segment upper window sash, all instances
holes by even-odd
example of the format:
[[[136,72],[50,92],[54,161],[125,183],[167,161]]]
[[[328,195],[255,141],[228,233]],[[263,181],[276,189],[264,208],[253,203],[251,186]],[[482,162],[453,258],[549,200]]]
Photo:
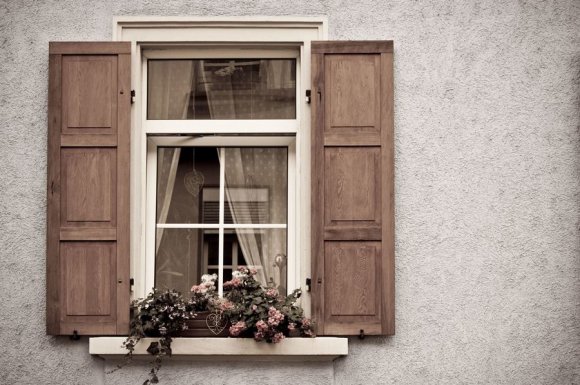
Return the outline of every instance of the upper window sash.
[[[302,106],[301,65],[300,54],[301,46],[294,43],[280,46],[250,44],[246,45],[213,45],[209,47],[205,45],[176,45],[166,49],[144,48],[142,52],[142,88],[143,92],[142,101],[143,105],[142,114],[143,129],[146,134],[156,134],[167,135],[171,134],[216,133],[230,134],[234,133],[255,134],[263,133],[274,134],[297,134],[301,123]],[[221,59],[223,58],[232,59],[245,58],[296,59],[296,113],[294,119],[222,119],[149,120],[147,114],[148,66],[148,60],[163,59]]]

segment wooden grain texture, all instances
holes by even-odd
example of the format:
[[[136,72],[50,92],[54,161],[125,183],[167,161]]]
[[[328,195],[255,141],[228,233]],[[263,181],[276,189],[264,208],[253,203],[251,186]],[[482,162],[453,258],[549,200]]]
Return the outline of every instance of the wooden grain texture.
[[[116,334],[121,335],[127,334],[129,330],[130,315],[129,311],[130,295],[130,179],[130,156],[131,124],[130,120],[131,112],[131,99],[130,95],[131,85],[131,54],[119,54],[118,59],[118,82],[116,90],[118,97],[117,125],[118,131],[117,198],[117,288],[117,317]]]
[[[312,233],[313,315],[318,325],[317,333],[323,335],[357,335],[362,331],[367,335],[388,335],[394,333],[394,203],[392,42],[312,42],[312,85],[313,93],[312,116]]]
[[[329,277],[329,283],[327,287],[327,306],[325,313],[325,318],[330,319],[334,316],[362,316],[377,315],[378,310],[376,297],[380,296],[380,292],[376,290],[376,274],[375,270],[376,260],[380,255],[380,244],[365,242],[326,242],[325,252],[326,264],[325,275]],[[344,274],[345,270],[351,274]],[[343,293],[349,293],[346,297]]]
[[[62,81],[62,95],[65,102],[63,106],[63,134],[72,129],[93,129],[111,129],[115,127],[113,116],[116,111],[117,56],[78,56],[63,56]]]
[[[63,297],[62,316],[110,316],[115,306],[114,302],[115,296],[111,296],[111,289],[115,287],[111,279],[112,272],[115,268],[115,247],[114,243],[72,242],[65,242],[61,249],[61,269],[64,273],[61,277],[61,289]]]
[[[393,53],[381,53],[381,88],[382,100],[381,104],[382,146],[382,158],[383,180],[382,184],[383,206],[382,248],[383,252],[382,266],[384,302],[382,318],[382,326],[386,334],[391,335],[395,334],[395,187],[394,183],[395,177],[394,116],[394,90],[393,67]]]
[[[324,55],[312,53],[311,58],[312,93],[311,114],[312,123],[311,140],[311,182],[312,186],[311,197],[311,267],[312,283],[311,287],[312,295],[312,315],[317,324],[317,333],[323,335],[325,330],[324,319],[324,304],[325,298],[323,294],[325,285],[324,276],[324,204],[323,183],[324,155],[322,150],[323,146],[324,110],[324,97],[323,93],[324,85]]]
[[[49,81],[47,266],[47,334],[57,335],[77,333],[86,335],[127,334],[129,318],[129,188],[130,122],[130,45],[126,43],[57,43],[50,46]]]
[[[62,57],[58,55],[49,55],[48,117],[47,172],[47,237],[46,272],[47,276],[46,291],[46,324],[47,334],[54,335],[60,332],[59,324],[60,316],[59,280],[60,268],[60,167],[60,133],[61,89],[61,75]]]
[[[85,134],[81,135],[75,134],[70,135],[68,134],[61,134],[61,145],[64,147],[117,147],[117,137],[112,135],[92,134]]]
[[[380,98],[380,71],[378,55],[327,55],[325,65],[325,84],[326,96],[325,111],[326,115],[325,124],[325,133],[337,131],[365,133],[370,132],[380,132],[379,124],[380,114],[379,104]]]
[[[131,54],[131,42],[49,42],[49,54],[72,55],[85,55],[89,54],[100,55]]]
[[[330,226],[350,224],[354,227],[363,223],[380,224],[381,203],[380,183],[380,148],[374,147],[325,147],[324,171],[325,201],[324,211],[326,229]]]
[[[67,227],[61,227],[60,232],[60,241],[80,241],[85,240],[89,241],[98,240],[102,241],[109,240],[113,241],[117,240],[117,228],[113,227],[102,227],[98,228],[88,227],[77,227],[73,228]]]
[[[61,153],[61,184],[62,188],[61,211],[61,223],[63,227],[82,226],[92,226],[99,224],[116,227],[116,184],[117,178],[116,167],[117,161],[115,148],[93,148],[62,148]]]
[[[393,52],[393,41],[369,40],[365,41],[359,40],[361,41],[313,41],[311,50],[312,54],[376,54],[384,52]]]

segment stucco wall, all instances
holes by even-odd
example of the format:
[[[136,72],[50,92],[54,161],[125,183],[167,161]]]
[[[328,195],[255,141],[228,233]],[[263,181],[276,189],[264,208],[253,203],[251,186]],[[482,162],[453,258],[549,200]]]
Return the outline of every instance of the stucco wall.
[[[143,382],[144,365],[105,375],[111,364],[89,355],[87,342],[44,336],[47,78],[48,40],[111,40],[113,15],[327,15],[331,39],[393,39],[395,43],[396,215],[396,336],[352,341],[350,355],[333,363],[285,364],[225,364],[175,363],[161,373],[168,384],[392,384],[580,384],[580,235],[579,231],[580,85],[580,3],[576,1],[373,1],[305,0],[286,2],[251,0],[30,1],[4,0],[0,2],[0,285],[0,384],[137,384]]]

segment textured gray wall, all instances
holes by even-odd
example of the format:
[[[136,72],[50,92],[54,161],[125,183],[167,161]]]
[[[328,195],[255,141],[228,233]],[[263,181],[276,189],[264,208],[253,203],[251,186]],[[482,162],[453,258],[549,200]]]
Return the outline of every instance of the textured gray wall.
[[[351,340],[351,354],[333,364],[208,364],[180,362],[161,372],[167,383],[190,384],[388,384],[580,384],[580,234],[579,230],[580,86],[580,1],[430,1],[299,0],[288,6],[285,2],[253,0],[28,1],[0,0],[0,316],[0,384],[138,384],[146,370],[142,365],[105,375],[111,364],[89,356],[87,343],[44,336],[47,57],[48,40],[111,40],[113,15],[328,15],[331,39],[395,39],[396,215],[396,309],[397,335],[388,339]]]

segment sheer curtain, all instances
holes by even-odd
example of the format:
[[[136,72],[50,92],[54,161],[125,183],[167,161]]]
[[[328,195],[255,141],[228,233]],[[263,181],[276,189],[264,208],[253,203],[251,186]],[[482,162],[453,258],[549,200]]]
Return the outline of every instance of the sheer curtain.
[[[234,224],[256,224],[287,223],[287,150],[279,148],[225,148],[225,159],[219,159],[225,166],[225,193]],[[233,62],[220,68],[213,65],[207,67],[202,60],[202,80],[205,87],[211,119],[241,119],[245,118],[260,119],[268,118],[273,112],[277,117],[294,114],[295,105],[283,102],[283,108],[289,110],[281,112],[275,101],[262,98],[253,98],[260,93],[255,90],[292,88],[295,84],[287,84],[281,79],[289,79],[292,70],[289,61],[260,60],[259,77],[250,79],[247,87],[236,89],[233,79],[234,74],[244,72],[243,67],[236,67]],[[235,229],[236,235],[247,265],[258,267],[257,279],[264,285],[274,284],[282,291],[286,291],[286,230]],[[256,202],[256,189],[263,189],[267,190],[266,211],[257,209],[261,202]],[[256,64],[251,62],[247,65]]]
[[[226,148],[223,161],[225,166],[225,188],[226,198],[234,224],[285,224],[287,220],[287,150],[279,148]],[[286,229],[236,229],[236,234],[247,265],[258,267],[257,279],[263,284],[274,284],[284,291],[286,287],[285,277],[286,265]]]
[[[186,119],[190,101],[194,81],[194,62],[183,60],[178,61],[149,61],[148,98],[148,119]],[[173,194],[179,161],[182,149],[176,148],[159,148],[157,174],[157,223],[166,223]],[[160,254],[159,249],[165,233],[164,229],[157,229],[156,236],[156,274],[162,274],[166,277],[162,280],[170,287],[179,287],[175,280],[182,281],[184,269],[181,265],[182,251],[178,246],[166,250]]]

